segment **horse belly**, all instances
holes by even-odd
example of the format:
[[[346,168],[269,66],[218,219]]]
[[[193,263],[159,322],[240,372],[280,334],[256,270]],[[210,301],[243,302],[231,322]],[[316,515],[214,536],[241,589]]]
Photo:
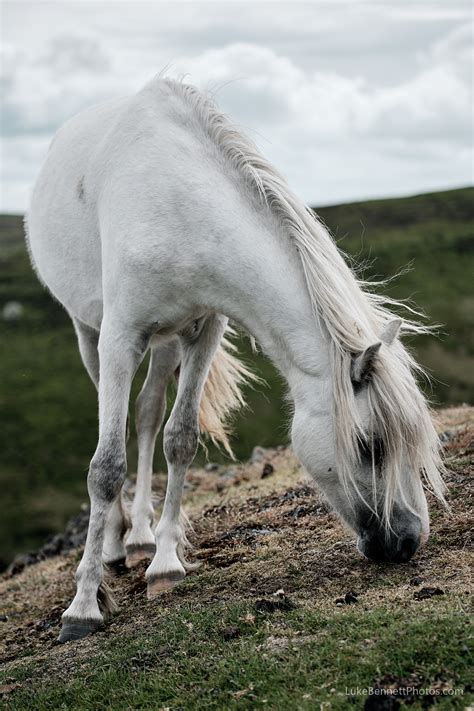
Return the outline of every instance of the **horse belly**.
[[[101,244],[96,206],[97,178],[92,158],[97,145],[101,140],[110,118],[116,112],[118,102],[111,102],[83,113],[73,119],[61,129],[54,139],[34,190],[28,218],[28,238],[31,260],[41,280],[72,316],[76,317],[91,327],[99,328],[102,318],[102,273]]]
[[[99,328],[102,316],[102,288],[100,264],[101,260],[99,239],[87,229],[87,225],[82,226],[70,215],[65,219],[55,221],[46,217],[38,220],[35,215],[29,221],[29,235],[30,251],[33,263],[40,279],[57,300],[66,308],[70,315],[78,318],[93,328]]]

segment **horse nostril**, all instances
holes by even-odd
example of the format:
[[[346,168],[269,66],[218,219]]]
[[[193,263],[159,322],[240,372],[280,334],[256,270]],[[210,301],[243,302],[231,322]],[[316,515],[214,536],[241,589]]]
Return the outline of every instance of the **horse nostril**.
[[[411,536],[407,536],[402,540],[397,558],[397,562],[408,562],[413,556],[417,549],[419,545],[419,537],[415,538]]]
[[[389,561],[385,548],[379,539],[367,537],[360,539],[359,549],[365,557],[375,562],[381,563]]]
[[[406,536],[402,539],[393,539],[390,543],[386,542],[380,537],[367,537],[359,539],[358,549],[368,558],[376,562],[406,563],[412,558],[418,548],[420,541],[420,537],[412,536]]]

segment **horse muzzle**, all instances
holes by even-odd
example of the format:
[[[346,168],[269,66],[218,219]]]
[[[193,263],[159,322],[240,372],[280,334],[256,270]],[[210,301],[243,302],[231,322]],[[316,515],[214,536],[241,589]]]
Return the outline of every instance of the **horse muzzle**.
[[[369,559],[376,562],[406,563],[412,558],[420,546],[422,530],[420,518],[410,514],[393,530],[386,531],[378,522],[362,530],[357,542],[357,547],[362,554]]]

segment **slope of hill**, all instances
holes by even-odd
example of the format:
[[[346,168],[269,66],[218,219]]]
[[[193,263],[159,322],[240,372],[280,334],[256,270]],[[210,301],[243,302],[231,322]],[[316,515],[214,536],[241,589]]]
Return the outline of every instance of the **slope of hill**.
[[[0,456],[0,565],[5,566],[15,552],[34,547],[49,533],[59,530],[86,497],[85,472],[96,443],[97,423],[96,394],[81,364],[72,327],[66,314],[40,285],[30,267],[23,240],[22,219],[17,216],[0,216],[0,314],[8,302],[19,302],[23,308],[22,317],[16,320],[0,319],[0,336],[3,346],[0,361]],[[455,403],[474,400],[474,300],[471,284],[474,271],[473,244],[474,189],[468,188],[410,198],[367,202],[325,208],[317,210],[339,241],[341,247],[359,261],[369,260],[364,273],[365,277],[390,276],[411,262],[413,269],[390,286],[390,293],[399,297],[411,296],[425,310],[431,321],[443,324],[441,339],[430,338],[414,341],[413,346],[421,362],[432,370],[438,381],[434,383],[432,395],[439,403]],[[234,447],[238,457],[245,458],[256,443],[269,447],[287,440],[287,416],[282,401],[283,386],[277,373],[262,355],[253,355],[243,338],[240,349],[270,386],[248,392],[250,409],[237,419]],[[130,466],[133,471],[136,450],[133,437],[130,446]],[[136,393],[144,372],[143,366],[135,384]],[[164,465],[159,444],[156,463]],[[220,455],[211,450],[211,457],[218,460]]]
[[[311,486],[289,448],[260,450],[247,465],[192,470],[185,493],[185,507],[194,525],[195,557],[203,564],[181,584],[152,601],[146,601],[145,565],[109,580],[120,609],[100,633],[84,640],[56,646],[61,613],[75,591],[73,575],[81,549],[42,561],[13,576],[0,576],[3,669],[0,673],[0,690],[6,709],[115,709],[190,709],[334,709],[398,710],[400,701],[413,709],[426,709],[436,702],[436,709],[465,709],[474,701],[472,670],[468,651],[469,611],[472,607],[470,573],[474,559],[469,544],[473,505],[473,465],[474,408],[462,407],[438,412],[439,428],[445,442],[451,514],[430,500],[432,530],[429,542],[406,565],[372,564],[358,555],[351,537]],[[154,477],[154,492],[162,497],[166,482],[163,473]]]

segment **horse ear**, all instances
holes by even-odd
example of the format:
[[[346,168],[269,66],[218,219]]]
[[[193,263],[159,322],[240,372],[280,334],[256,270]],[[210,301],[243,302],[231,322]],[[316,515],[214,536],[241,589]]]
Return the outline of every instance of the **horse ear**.
[[[361,353],[353,358],[351,368],[351,378],[353,382],[358,384],[369,378],[372,371],[374,362],[382,344],[382,342],[377,342],[367,348]]]
[[[388,346],[392,345],[398,334],[403,321],[399,318],[394,318],[386,324],[380,336],[381,341]]]

